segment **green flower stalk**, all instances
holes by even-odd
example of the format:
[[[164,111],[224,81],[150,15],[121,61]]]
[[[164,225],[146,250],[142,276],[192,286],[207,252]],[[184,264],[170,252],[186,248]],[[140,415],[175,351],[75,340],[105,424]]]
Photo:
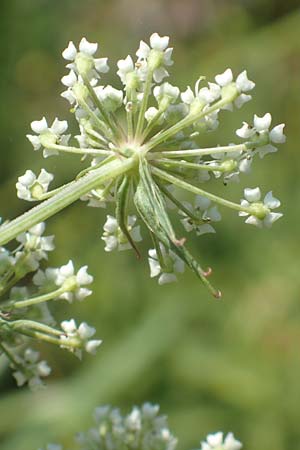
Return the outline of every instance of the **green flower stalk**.
[[[70,72],[61,79],[66,90],[61,94],[69,102],[79,126],[80,133],[71,140],[67,122],[56,118],[50,127],[45,117],[30,124],[33,134],[26,135],[36,151],[42,151],[45,158],[63,153],[78,155],[86,162],[86,168],[67,184],[48,190],[55,176],[42,169],[38,176],[29,169],[17,180],[17,194],[21,199],[40,203],[22,216],[0,226],[0,246],[6,243],[80,199],[95,207],[112,207],[114,212],[108,215],[104,227],[105,251],[133,248],[139,257],[138,243],[141,239],[140,226],[144,225],[150,234],[153,245],[148,254],[151,277],[157,277],[159,284],[175,281],[186,265],[193,270],[216,298],[222,294],[211,285],[208,279],[211,269],[205,269],[196,261],[187,247],[188,241],[185,234],[193,230],[199,235],[216,232],[212,223],[220,221],[219,207],[227,207],[246,217],[246,223],[269,227],[283,214],[272,211],[280,206],[280,202],[269,191],[262,202],[260,188],[245,188],[243,201],[237,203],[214,194],[201,187],[213,178],[218,178],[226,183],[239,181],[241,174],[249,172],[254,158],[277,151],[277,144],[284,143],[283,124],[271,128],[271,115],[254,116],[253,126],[245,123],[236,132],[238,143],[207,148],[200,147],[202,134],[216,130],[224,110],[239,108],[251,99],[250,92],[255,85],[243,70],[235,79],[230,68],[216,76],[214,81],[206,83],[204,76],[198,79],[193,90],[189,86],[183,91],[165,81],[169,67],[173,64],[169,38],[155,33],[150,37],[150,45],[141,41],[135,62],[129,55],[117,63],[117,72],[122,86],[115,88],[98,82],[109,69],[106,57],[95,58],[99,46],[82,38],[78,50],[72,41],[62,53]],[[168,210],[171,205],[178,213],[183,226],[182,233],[176,233]],[[196,195],[194,203],[178,200],[176,188]]]

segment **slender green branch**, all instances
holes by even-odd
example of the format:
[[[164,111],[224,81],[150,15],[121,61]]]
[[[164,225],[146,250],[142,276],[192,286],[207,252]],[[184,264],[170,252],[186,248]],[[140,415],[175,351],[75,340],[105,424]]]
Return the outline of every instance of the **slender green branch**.
[[[147,78],[145,84],[144,92],[140,108],[138,119],[135,137],[139,138],[142,132],[145,117],[145,113],[147,108],[149,95],[150,95],[153,74],[153,70],[149,70],[147,76]]]
[[[151,161],[160,164],[168,165],[172,166],[185,168],[190,169],[212,171],[225,172],[228,170],[220,165],[214,165],[216,166],[211,165],[192,163],[184,161],[178,161],[170,160],[166,158],[162,159],[156,159]]]
[[[18,309],[27,307],[45,302],[53,299],[57,297],[65,292],[65,289],[61,288],[58,289],[49,293],[38,296],[24,300],[18,301],[9,301],[2,304],[1,306],[5,307],[6,306],[11,306],[13,310],[14,309]]]
[[[214,202],[226,207],[228,207],[237,211],[248,212],[246,213],[251,214],[254,212],[250,208],[244,207],[240,205],[222,198],[203,190],[180,179],[168,173],[157,168],[152,166],[152,173],[162,179],[170,182],[182,189],[186,190],[195,194],[203,196],[209,199]]]
[[[153,158],[159,156],[171,158],[184,157],[193,157],[200,156],[211,155],[229,152],[235,152],[246,151],[248,150],[246,142],[243,144],[239,144],[230,146],[221,146],[209,148],[185,150],[169,150],[163,151],[153,152]]]
[[[52,145],[47,147],[47,149],[60,151],[63,152],[69,153],[80,154],[84,155],[89,154],[97,156],[98,155],[104,155],[106,156],[114,154],[111,150],[87,148],[82,148],[65,146],[56,144],[52,144]]]

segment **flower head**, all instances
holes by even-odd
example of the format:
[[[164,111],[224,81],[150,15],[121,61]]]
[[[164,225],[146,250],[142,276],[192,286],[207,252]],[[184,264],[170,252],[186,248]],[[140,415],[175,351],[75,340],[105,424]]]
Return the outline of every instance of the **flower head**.
[[[273,223],[283,216],[283,213],[278,213],[272,212],[273,209],[277,209],[281,204],[279,200],[273,196],[272,191],[268,192],[265,196],[263,202],[261,200],[261,192],[259,188],[248,188],[244,189],[244,194],[245,198],[241,200],[241,205],[246,208],[248,208],[249,212],[242,211],[238,214],[241,216],[246,216],[247,218],[245,222],[256,226],[262,228],[263,226],[269,228],[271,227]]]
[[[37,177],[32,170],[26,170],[25,174],[19,177],[18,176],[18,181],[16,184],[17,192],[17,196],[22,199],[29,201],[35,201],[40,199],[47,191],[49,185],[54,178],[54,174],[48,173],[45,169],[41,169],[40,173]]]
[[[216,432],[218,433],[210,434],[208,435],[205,442],[202,442],[201,446],[201,450],[240,450],[242,447],[242,443],[234,438],[234,437],[233,433],[228,433],[223,441],[223,433],[221,432]]]
[[[58,150],[55,149],[55,145],[60,144],[67,145],[70,137],[70,135],[66,135],[64,134],[68,128],[67,121],[60,121],[56,117],[50,128],[48,125],[47,121],[45,117],[40,120],[31,122],[31,128],[37,135],[27,135],[28,140],[30,141],[34,148],[34,150],[38,150],[42,147],[44,148],[43,153],[45,158],[49,156],[58,154]]]

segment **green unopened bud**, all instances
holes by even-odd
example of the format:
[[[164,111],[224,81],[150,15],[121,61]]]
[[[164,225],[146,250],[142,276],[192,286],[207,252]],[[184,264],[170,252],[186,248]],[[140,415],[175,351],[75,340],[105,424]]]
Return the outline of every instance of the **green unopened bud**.
[[[221,163],[221,167],[225,172],[229,172],[235,169],[236,169],[237,165],[237,161],[232,159],[224,161]]]

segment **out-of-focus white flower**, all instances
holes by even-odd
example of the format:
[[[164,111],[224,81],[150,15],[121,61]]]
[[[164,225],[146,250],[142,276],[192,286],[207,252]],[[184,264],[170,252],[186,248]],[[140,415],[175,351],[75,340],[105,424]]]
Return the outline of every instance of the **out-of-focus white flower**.
[[[53,251],[55,247],[53,241],[55,236],[41,236],[44,232],[45,228],[45,223],[43,222],[32,227],[26,232],[21,234],[16,237],[16,240],[22,244],[23,248],[16,253],[16,261],[24,257],[24,251],[26,255],[26,263],[32,270],[36,270],[39,265],[39,261],[42,259],[48,259],[47,252]]]
[[[158,283],[161,285],[177,281],[176,273],[184,273],[184,262],[171,250],[166,250],[162,243],[160,246],[160,250],[163,261],[161,261],[155,249],[150,249],[148,252],[148,260],[150,268],[150,277],[152,278],[158,276]]]
[[[43,154],[45,158],[52,155],[57,155],[58,151],[53,148],[54,144],[67,145],[70,137],[70,135],[64,135],[65,131],[68,129],[68,125],[67,121],[60,121],[56,117],[50,128],[48,125],[47,121],[45,117],[40,120],[31,122],[31,128],[37,135],[26,135],[26,136],[33,146],[34,150],[38,150],[42,147],[43,149],[44,147]]]
[[[13,371],[13,375],[16,380],[18,386],[23,386],[26,382],[28,385],[32,390],[36,390],[44,386],[42,379],[46,377],[51,373],[51,369],[48,365],[46,361],[39,361],[39,353],[29,348],[27,348],[24,353],[23,358],[19,356],[17,360],[18,364],[18,370]]]
[[[179,212],[185,217],[181,221],[186,231],[191,232],[189,231],[195,230],[198,236],[203,234],[216,232],[214,228],[210,223],[210,222],[217,222],[221,220],[221,215],[218,210],[217,206],[211,204],[211,201],[203,196],[198,195],[195,197],[194,208],[189,202],[184,202],[184,206],[195,216],[198,218],[198,223],[181,211]],[[204,222],[209,222],[209,223],[202,223]]]
[[[104,251],[110,252],[116,249],[120,251],[130,249],[131,246],[127,238],[121,230],[115,217],[108,215],[105,223],[103,227],[104,232],[101,238],[105,242],[105,246]],[[136,220],[137,220],[136,216],[128,216],[127,223],[127,228],[134,242],[140,242],[142,239],[140,232],[140,226],[135,226]]]
[[[56,273],[48,274],[54,277],[56,274],[55,284],[65,290],[58,298],[64,299],[71,303],[75,299],[81,301],[92,293],[92,291],[84,286],[91,284],[93,280],[93,277],[87,273],[87,266],[81,267],[75,275],[75,272],[73,262],[70,260],[67,264],[60,267]]]
[[[40,173],[37,177],[32,170],[26,170],[25,174],[19,177],[18,176],[18,181],[16,184],[17,192],[17,196],[22,199],[29,201],[34,201],[39,200],[42,195],[47,192],[49,185],[54,178],[54,174],[48,173],[45,169],[41,169]]]
[[[234,436],[232,432],[228,433],[223,442],[223,433],[221,432],[216,432],[218,433],[210,434],[206,437],[206,441],[201,443],[201,450],[240,450],[242,447],[242,443],[234,438]]]
[[[240,216],[247,216],[246,223],[254,225],[261,228],[264,227],[270,228],[274,222],[283,216],[283,213],[277,213],[271,211],[279,207],[280,207],[280,201],[272,195],[272,191],[268,192],[264,198],[263,203],[261,200],[261,192],[259,188],[248,188],[244,189],[244,196],[245,198],[241,200],[241,206],[248,208],[249,207],[252,209],[253,213],[243,212],[244,211],[238,212]]]

